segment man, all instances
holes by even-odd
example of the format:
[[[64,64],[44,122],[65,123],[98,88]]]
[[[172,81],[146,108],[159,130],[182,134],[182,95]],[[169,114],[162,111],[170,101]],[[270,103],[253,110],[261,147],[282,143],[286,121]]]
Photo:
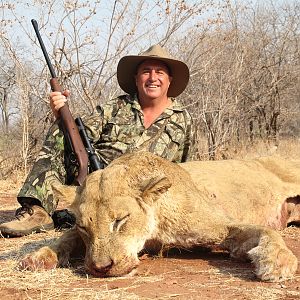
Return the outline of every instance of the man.
[[[185,63],[171,57],[169,53],[158,45],[154,45],[142,54],[133,56],[124,56],[119,62],[117,69],[117,77],[119,85],[127,94],[109,101],[102,107],[97,107],[97,112],[84,120],[85,125],[94,148],[101,161],[106,165],[114,159],[127,152],[146,150],[174,162],[184,162],[189,158],[192,133],[191,125],[191,118],[187,111],[180,106],[174,98],[183,92],[189,80],[189,70]],[[3,235],[10,236],[21,236],[54,228],[52,216],[58,204],[54,198],[51,186],[56,181],[66,184],[72,184],[76,173],[76,166],[68,156],[69,152],[64,143],[63,135],[59,127],[59,110],[65,103],[69,92],[65,91],[64,93],[54,92],[50,93],[50,106],[57,120],[50,129],[43,146],[34,165],[18,195],[18,202],[22,205],[16,212],[16,219],[0,225],[0,230]]]

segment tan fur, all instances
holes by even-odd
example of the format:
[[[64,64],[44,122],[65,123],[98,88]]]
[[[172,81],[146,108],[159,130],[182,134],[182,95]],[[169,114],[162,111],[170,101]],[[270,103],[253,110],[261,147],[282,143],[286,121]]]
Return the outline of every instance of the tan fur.
[[[21,263],[22,268],[34,269],[44,267],[40,262],[56,255],[58,262],[53,260],[52,266],[66,264],[72,252],[79,249],[85,249],[85,266],[88,272],[96,276],[121,276],[132,272],[139,263],[138,254],[146,245],[189,248],[198,245],[209,247],[217,245],[230,252],[231,256],[240,259],[251,259],[255,266],[258,278],[267,281],[278,281],[291,278],[297,269],[297,259],[286,246],[280,234],[266,225],[279,229],[286,226],[295,209],[299,209],[297,197],[300,193],[300,163],[283,161],[278,159],[264,159],[248,161],[191,162],[177,165],[146,152],[140,152],[136,154],[129,154],[117,159],[105,169],[90,174],[82,187],[55,188],[59,198],[74,201],[70,208],[76,216],[76,227],[62,236],[54,245],[42,248],[23,259]],[[295,199],[290,204],[286,204],[286,199]],[[82,240],[85,246],[79,246]]]

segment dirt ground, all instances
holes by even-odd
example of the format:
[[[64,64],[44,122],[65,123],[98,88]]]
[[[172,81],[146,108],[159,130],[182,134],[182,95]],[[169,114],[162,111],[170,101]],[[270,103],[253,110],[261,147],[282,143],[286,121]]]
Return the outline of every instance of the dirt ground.
[[[281,283],[264,283],[257,280],[254,275],[252,265],[248,263],[243,263],[232,260],[227,253],[215,251],[210,253],[198,250],[191,252],[184,252],[177,250],[170,251],[163,257],[157,257],[143,256],[136,275],[132,277],[110,278],[102,279],[93,277],[85,273],[82,262],[76,262],[68,268],[62,268],[51,271],[35,272],[21,271],[17,269],[18,259],[43,244],[50,242],[62,233],[52,231],[47,233],[36,234],[20,238],[0,238],[0,299],[190,299],[269,299],[300,299],[300,264],[295,279]],[[0,196],[0,223],[12,219],[17,205],[15,195],[3,192]],[[300,228],[290,227],[282,232],[283,237],[290,248],[300,260]]]

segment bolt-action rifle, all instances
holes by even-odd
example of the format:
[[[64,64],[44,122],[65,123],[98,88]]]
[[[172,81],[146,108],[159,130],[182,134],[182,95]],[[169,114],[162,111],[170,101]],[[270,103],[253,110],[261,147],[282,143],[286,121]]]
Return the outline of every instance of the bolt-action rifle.
[[[75,185],[81,185],[85,179],[89,171],[89,163],[91,171],[103,168],[103,165],[95,153],[86,132],[83,124],[80,118],[76,118],[76,123],[72,115],[66,102],[65,105],[58,110],[59,116],[62,123],[62,127],[65,139],[65,141],[69,144],[72,154],[74,155],[78,165],[78,174],[73,183]],[[51,75],[50,84],[52,91],[57,91],[62,92],[62,89],[59,83],[42,39],[38,29],[38,25],[36,20],[32,19],[31,22],[33,26],[46,61]]]

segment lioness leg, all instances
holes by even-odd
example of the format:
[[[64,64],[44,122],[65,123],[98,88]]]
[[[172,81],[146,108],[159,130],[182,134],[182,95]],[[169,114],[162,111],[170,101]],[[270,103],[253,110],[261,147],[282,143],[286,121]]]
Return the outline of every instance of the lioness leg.
[[[260,226],[250,225],[238,225],[236,226],[229,226],[229,234],[221,245],[226,249],[230,251],[231,256],[239,259],[248,258],[254,263],[257,277],[265,281],[281,281],[292,278],[297,269],[298,262],[295,256],[287,247],[279,233],[269,228]]]
[[[84,250],[84,245],[82,240],[75,229],[71,229],[67,231],[51,245],[43,247],[34,252],[27,255],[20,261],[19,265],[20,269],[32,270],[32,271],[36,270],[47,269],[53,269],[59,266],[63,266],[67,265],[72,254],[79,254],[80,250],[82,253]]]

